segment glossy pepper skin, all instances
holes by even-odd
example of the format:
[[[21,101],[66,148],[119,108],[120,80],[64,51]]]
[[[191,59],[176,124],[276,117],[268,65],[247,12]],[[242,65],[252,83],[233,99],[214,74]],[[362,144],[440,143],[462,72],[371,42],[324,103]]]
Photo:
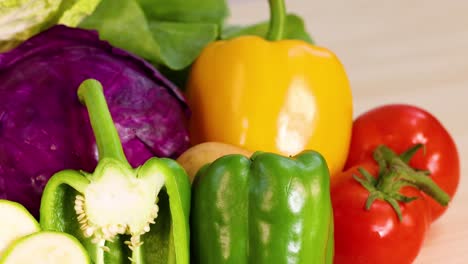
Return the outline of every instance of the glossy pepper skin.
[[[173,160],[166,158],[151,158],[138,168],[132,168],[126,159],[122,146],[108,109],[100,83],[95,80],[87,80],[78,88],[78,96],[88,109],[90,119],[98,147],[99,159],[98,165],[93,173],[71,170],[63,170],[53,175],[46,185],[41,201],[40,214],[40,225],[43,230],[66,232],[76,237],[85,247],[94,264],[119,264],[174,263],[189,264],[189,223],[190,201],[190,183],[184,169]]]
[[[330,169],[331,176],[341,171],[348,155],[352,124],[352,94],[346,73],[338,58],[328,49],[297,40],[276,40],[282,37],[271,38],[275,41],[255,36],[242,36],[230,40],[214,42],[206,46],[191,68],[186,89],[187,100],[192,112],[189,129],[192,144],[213,141],[223,142],[239,146],[252,151],[260,150],[285,155],[294,155],[306,149],[314,149],[324,156]],[[275,3],[281,5],[281,1],[270,0],[272,15],[272,29],[281,15],[275,15]]]
[[[191,257],[193,263],[214,264],[230,263],[235,264],[253,263],[258,264],[276,263],[280,264],[333,263],[333,220],[329,188],[329,173],[324,159],[319,153],[312,151],[305,151],[291,158],[271,153],[255,152],[251,158],[236,154],[224,156],[201,168],[195,178],[192,188],[191,243]]]

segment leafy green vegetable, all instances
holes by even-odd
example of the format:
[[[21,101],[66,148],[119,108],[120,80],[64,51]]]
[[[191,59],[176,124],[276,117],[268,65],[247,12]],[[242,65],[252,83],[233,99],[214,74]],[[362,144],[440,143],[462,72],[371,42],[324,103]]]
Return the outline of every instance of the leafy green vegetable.
[[[314,43],[312,39],[307,32],[303,21],[300,17],[294,14],[288,14],[286,18],[286,22],[284,35],[284,39],[292,39],[303,40],[310,43]],[[243,35],[254,35],[264,37],[266,36],[269,28],[269,21],[266,21],[256,24],[245,27],[238,26],[234,26],[226,27],[221,36],[222,39],[229,39],[237,37]]]
[[[95,12],[81,23],[80,27],[98,30],[101,37],[114,45],[132,52],[148,60],[154,64],[166,66],[173,70],[182,70],[192,63],[207,44],[217,39],[224,19],[228,13],[227,5],[225,0],[124,0],[117,1],[111,0],[102,0]]]
[[[245,27],[235,26],[224,28],[224,22],[229,13],[227,0],[102,0],[94,13],[83,20],[79,26],[83,28],[98,30],[100,38],[108,41],[113,45],[131,52],[145,59],[153,64],[165,74],[173,82],[183,89],[191,66],[206,45],[219,39],[227,39],[243,35],[255,35],[265,37],[268,30],[268,21]],[[284,38],[289,39],[299,39],[312,43],[312,40],[306,31],[303,20],[295,14],[289,14],[286,18],[286,24]]]
[[[100,0],[64,0],[59,10],[58,14],[63,14],[59,18],[57,24],[62,24],[70,26],[77,26],[83,19],[85,17],[92,14],[98,4],[99,4]]]
[[[137,0],[145,12],[146,16],[151,20],[156,20],[176,22],[214,23],[219,25],[229,14],[228,6],[225,0]]]
[[[156,42],[160,44],[160,48],[162,61],[166,62],[174,68],[181,69],[192,63],[196,59],[203,48],[210,42],[216,39],[218,35],[218,27],[214,24],[188,23],[160,22],[150,23],[150,28]]]
[[[8,50],[34,35],[58,23],[70,26],[77,26],[83,18],[93,12],[100,0],[9,0],[0,2],[0,52]]]
[[[117,1],[111,0],[102,0],[93,14],[82,21],[79,26],[88,29],[94,29],[98,30],[100,38],[108,41],[113,45],[127,50],[149,60],[154,63],[161,63],[160,56],[159,46],[153,38],[149,26],[142,9],[135,0],[121,0]]]

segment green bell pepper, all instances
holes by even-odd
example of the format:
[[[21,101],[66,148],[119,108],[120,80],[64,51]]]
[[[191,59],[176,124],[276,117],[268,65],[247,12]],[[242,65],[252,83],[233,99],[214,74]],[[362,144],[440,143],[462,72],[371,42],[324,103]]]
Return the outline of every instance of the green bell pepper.
[[[41,201],[40,222],[42,229],[69,233],[79,239],[85,247],[93,262],[97,264],[132,263],[140,264],[149,263],[189,263],[189,221],[190,199],[190,182],[183,168],[173,160],[166,158],[151,158],[138,168],[132,168],[126,158],[116,129],[113,123],[103,92],[102,87],[98,81],[90,79],[83,82],[78,89],[78,97],[87,108],[97,145],[99,157],[98,165],[93,173],[70,170],[61,171],[53,175],[46,185]]]
[[[225,263],[240,264],[248,263],[263,264],[332,263],[334,251],[333,226],[333,215],[330,196],[329,170],[322,155],[313,151],[305,151],[292,158],[271,153],[255,152],[250,159],[244,156],[235,154],[224,156],[202,167],[196,175],[192,187],[191,230],[191,256],[193,263],[208,264],[221,264]]]

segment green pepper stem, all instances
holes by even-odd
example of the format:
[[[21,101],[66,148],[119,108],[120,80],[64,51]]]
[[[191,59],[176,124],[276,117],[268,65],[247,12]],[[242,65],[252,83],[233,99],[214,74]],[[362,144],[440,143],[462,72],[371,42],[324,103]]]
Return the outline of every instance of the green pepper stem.
[[[141,246],[136,247],[138,248],[133,249],[132,254],[132,258],[131,256],[132,262],[132,263],[137,264],[144,263],[144,262],[141,250]]]
[[[99,156],[99,160],[106,158],[111,158],[119,161],[126,165],[130,166],[125,156],[119,136],[112,119],[103,91],[102,85],[96,80],[92,79],[88,79],[82,82],[77,91],[78,97],[81,103],[86,106],[98,149]]]
[[[95,264],[103,264],[105,263],[104,256],[104,252],[105,240],[101,240],[96,247],[95,258]]]
[[[269,0],[270,13],[270,17],[269,30],[267,34],[267,39],[271,41],[277,41],[282,39],[283,37],[286,19],[286,8],[284,0]]]

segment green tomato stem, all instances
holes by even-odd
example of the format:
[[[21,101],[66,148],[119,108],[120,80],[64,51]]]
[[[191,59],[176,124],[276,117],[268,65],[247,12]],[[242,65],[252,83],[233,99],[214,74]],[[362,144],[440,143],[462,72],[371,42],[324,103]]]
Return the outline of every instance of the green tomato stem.
[[[358,169],[363,177],[353,176],[363,187],[369,191],[369,195],[365,205],[366,210],[370,210],[372,204],[377,199],[386,201],[392,206],[400,221],[402,221],[402,213],[398,202],[409,203],[419,197],[409,197],[399,193],[404,186],[412,186],[422,191],[431,197],[440,204],[444,206],[448,205],[451,197],[446,193],[428,176],[427,171],[418,171],[409,166],[408,162],[418,149],[424,148],[422,145],[417,145],[409,149],[399,156],[388,147],[381,145],[376,148],[374,152],[374,158],[379,166],[379,172],[377,180],[362,168]]]
[[[99,160],[106,158],[111,158],[117,160],[130,167],[130,166],[123,151],[122,145],[117,131],[113,122],[103,91],[102,85],[96,80],[92,79],[88,79],[81,83],[78,89],[78,97],[81,103],[86,106],[97,145],[99,154]]]
[[[416,171],[413,169],[394,152],[389,148],[382,145],[377,148],[375,153],[377,157],[380,157],[387,162],[396,173],[398,180],[402,182],[401,186],[407,185],[411,185],[416,187],[431,197],[440,204],[444,206],[448,204],[450,200],[450,196],[445,192],[428,176],[426,172],[422,171]],[[394,180],[389,177],[382,177],[382,189],[386,190],[387,186],[394,185]]]
[[[286,19],[286,8],[284,0],[269,0],[270,14],[270,19],[269,30],[267,34],[267,39],[271,41],[277,41],[283,38]]]

